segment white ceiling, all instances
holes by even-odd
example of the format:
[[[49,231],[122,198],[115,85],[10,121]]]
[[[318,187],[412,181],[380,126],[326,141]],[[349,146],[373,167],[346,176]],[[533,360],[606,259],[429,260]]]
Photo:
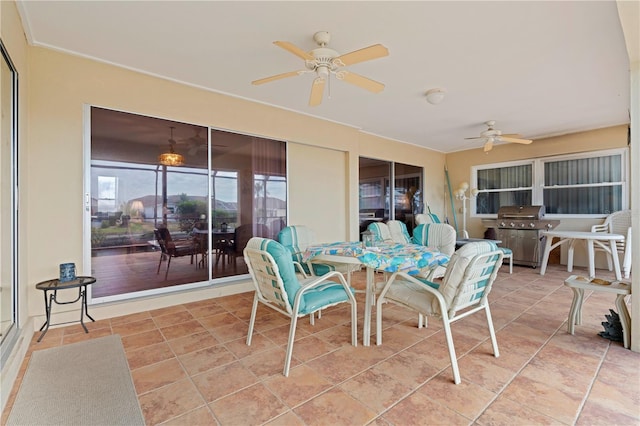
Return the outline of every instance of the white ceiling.
[[[284,1],[280,2],[216,1],[26,1],[18,3],[29,43],[72,53],[215,91],[350,125],[369,133],[445,152],[481,147],[483,142],[463,140],[480,134],[486,120],[496,120],[503,133],[518,133],[530,139],[629,123],[629,62],[615,1],[469,1],[406,1]],[[306,74],[254,87],[251,81],[272,75],[305,68],[301,59],[271,43],[277,40],[288,41],[306,50],[314,49],[313,34],[321,30],[331,32],[330,47],[343,54],[380,42],[389,49],[390,56],[349,66],[349,70],[386,84],[385,90],[377,95],[341,81],[331,80],[331,92],[317,108],[307,106],[313,74]],[[424,92],[437,87],[446,89],[446,97],[440,105],[426,103]]]

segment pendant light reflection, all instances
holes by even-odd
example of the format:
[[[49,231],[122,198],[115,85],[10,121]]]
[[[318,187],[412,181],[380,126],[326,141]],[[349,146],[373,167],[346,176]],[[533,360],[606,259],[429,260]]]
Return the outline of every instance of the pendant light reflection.
[[[180,166],[184,165],[184,157],[180,154],[176,153],[174,149],[175,141],[173,138],[173,132],[174,126],[170,127],[171,131],[171,136],[169,140],[169,152],[166,152],[159,155],[158,158],[159,163],[166,166]]]

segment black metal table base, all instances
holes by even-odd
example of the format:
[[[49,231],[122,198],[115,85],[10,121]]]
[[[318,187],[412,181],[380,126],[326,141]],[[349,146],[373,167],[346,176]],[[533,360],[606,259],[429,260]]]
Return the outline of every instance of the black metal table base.
[[[80,322],[86,334],[89,332],[84,322],[85,316],[95,323],[95,319],[89,315],[88,310],[86,292],[87,294],[87,285],[91,284],[95,281],[80,283],[74,286],[78,288],[78,295],[76,299],[69,301],[59,301],[57,298],[57,293],[58,289],[45,288],[41,288],[44,292],[46,320],[39,330],[42,332],[37,340],[38,343],[42,340],[51,325],[59,325],[71,323]],[[64,305],[78,302],[80,299],[81,303],[80,321],[71,321],[53,324],[51,324],[51,316],[53,304]]]

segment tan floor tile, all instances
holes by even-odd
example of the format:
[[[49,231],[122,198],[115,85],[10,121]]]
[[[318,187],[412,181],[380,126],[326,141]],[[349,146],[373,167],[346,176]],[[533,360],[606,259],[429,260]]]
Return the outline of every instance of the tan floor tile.
[[[122,337],[126,336],[156,329],[156,325],[151,318],[147,318],[139,321],[131,322],[125,322],[112,325],[113,334],[118,334],[122,336]]]
[[[204,331],[199,333],[189,335],[168,341],[169,345],[177,355],[181,355],[218,345],[220,342],[207,331]]]
[[[469,381],[462,374],[462,383],[455,385],[453,382],[453,376],[451,370],[446,370],[428,382],[416,391],[416,393],[423,394],[441,405],[470,419],[475,418],[481,414],[482,412],[497,395],[496,393],[483,388]],[[473,375],[472,371],[467,373]]]
[[[376,372],[385,374],[393,378],[400,383],[408,386],[412,389],[414,389],[436,375],[440,370],[427,362],[428,354],[421,356],[416,356],[414,352],[404,351],[394,355],[374,366],[370,369]]]
[[[347,393],[338,389],[332,389],[293,410],[307,425],[364,425],[369,421],[376,417],[374,412],[367,408],[352,397]]]
[[[405,396],[414,388],[406,384],[402,383],[393,376],[380,369],[370,369],[342,383],[338,387],[378,414],[384,411],[389,407],[400,401]]]
[[[204,406],[188,412],[161,424],[164,426],[217,426],[219,424],[211,412],[208,407]]]
[[[209,404],[209,406],[222,425],[252,425],[264,423],[288,411],[288,408],[262,384],[257,384],[220,399]]]
[[[238,318],[229,313],[225,311],[217,314],[199,318],[198,319],[202,326],[210,330],[217,327],[225,326],[239,322]]]
[[[210,347],[178,356],[180,361],[189,375],[191,376],[232,362],[236,359],[232,353],[227,350],[224,346],[220,345]]]
[[[499,365],[500,358],[504,356],[504,354],[497,358],[490,354],[474,352],[459,359],[458,364],[460,372],[462,378],[493,392],[499,392],[514,378],[516,374],[514,370]],[[494,358],[493,363],[488,362],[490,358]]]
[[[269,389],[289,406],[293,408],[327,390],[333,385],[306,365],[299,365],[291,370],[288,377],[281,375],[275,375],[265,380],[264,383]]]
[[[296,414],[291,411],[287,411],[287,412],[266,423],[265,422],[265,426],[304,426],[303,422]]]
[[[149,314],[153,317],[159,317],[161,316],[173,314],[185,311],[186,309],[184,305],[173,305],[175,306],[170,306],[163,308],[153,310],[149,311]]]
[[[165,327],[161,327],[161,331],[167,340],[170,340],[182,337],[201,332],[206,331],[206,330],[197,320],[193,319],[188,321]]]
[[[62,339],[63,339],[63,344],[69,344],[94,339],[111,335],[112,333],[110,328],[101,328],[88,332],[90,333],[79,333],[68,335],[64,335]]]
[[[284,346],[288,343],[289,329],[289,322],[287,324],[259,332],[263,335],[272,341],[276,344],[280,346]],[[307,336],[311,335],[308,331],[297,329],[295,336],[295,342]]]
[[[382,415],[382,419],[394,425],[446,425],[450,426],[457,425],[468,425],[472,422],[463,416],[437,403],[423,393],[414,393],[403,400]]]
[[[174,358],[132,371],[132,376],[135,388],[138,395],[143,394],[157,388],[162,387],[187,377],[182,367],[176,359]]]
[[[636,412],[635,416],[628,414],[628,410],[621,412],[615,404],[612,404],[607,401],[596,401],[589,399],[585,404],[581,413],[576,423],[577,426],[594,426],[598,425],[607,426],[611,425],[628,426],[637,426],[640,422],[640,413]]]
[[[276,347],[242,358],[241,363],[258,377],[262,379],[275,375],[282,374],[284,368],[285,354],[285,350],[279,347]],[[293,368],[301,363],[293,356],[291,361],[290,368]]]
[[[204,402],[192,383],[188,380],[181,380],[150,392],[140,396],[139,398],[146,424],[157,424],[175,418],[193,410],[198,407],[203,406]]]
[[[126,336],[121,338],[125,351],[135,350],[143,347],[163,342],[165,340],[163,336],[159,330],[155,329],[149,331],[133,335]]]
[[[168,327],[194,320],[193,315],[189,311],[185,310],[181,310],[181,311],[163,315],[157,316],[153,316],[153,319],[156,324],[158,328]]]
[[[215,303],[210,302],[203,305],[195,305],[193,306],[189,305],[185,305],[188,310],[193,316],[193,317],[198,319],[222,313],[226,311],[223,307],[220,306]]]
[[[608,408],[622,414],[640,419],[640,383],[636,380],[630,380],[630,378],[624,377],[616,374],[618,380],[611,380],[612,374],[604,380],[598,378],[593,385],[588,397],[588,401]]]
[[[133,370],[159,362],[170,359],[175,357],[174,353],[166,342],[162,342],[135,350],[127,351],[126,354],[130,369]]]
[[[531,408],[557,420],[571,425],[577,418],[577,416],[583,396],[570,391],[560,390],[550,385],[522,376],[518,376],[512,381],[502,393],[503,396],[524,406]]]
[[[504,426],[523,425],[562,425],[565,424],[516,402],[510,400],[503,397],[498,397],[482,414],[477,420],[478,425]]]
[[[127,323],[138,322],[147,319],[151,318],[150,312],[146,311],[122,316],[111,318],[110,320],[112,327],[116,325],[121,325]]]
[[[210,329],[210,331],[219,341],[223,342],[227,342],[235,340],[242,338],[246,338],[248,331],[248,324],[245,323],[237,319],[236,322],[232,324],[218,327]]]
[[[192,377],[192,379],[205,401],[211,402],[239,390],[250,386],[256,383],[258,379],[253,373],[238,362],[233,363],[220,367],[212,369]]]
[[[246,345],[246,336],[232,341],[226,342],[225,345],[237,358],[243,358],[262,351],[275,348],[277,345],[259,333],[254,333],[251,341],[251,345]]]

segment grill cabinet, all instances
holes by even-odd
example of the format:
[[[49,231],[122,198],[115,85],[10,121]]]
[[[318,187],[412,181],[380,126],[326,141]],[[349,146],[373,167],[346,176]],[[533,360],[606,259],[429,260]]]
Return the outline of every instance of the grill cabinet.
[[[528,206],[503,206],[498,210],[497,219],[485,219],[481,221],[487,227],[496,229],[497,239],[502,241],[501,246],[511,249],[513,253],[513,264],[528,266],[535,268],[539,266],[542,258],[546,239],[542,232],[553,229],[559,225],[560,220],[544,220],[545,208],[542,204]]]

